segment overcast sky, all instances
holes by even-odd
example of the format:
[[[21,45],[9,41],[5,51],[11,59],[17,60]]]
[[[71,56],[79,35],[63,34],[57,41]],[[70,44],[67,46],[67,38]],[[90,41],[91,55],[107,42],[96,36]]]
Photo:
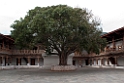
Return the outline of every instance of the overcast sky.
[[[19,20],[21,16],[22,17],[23,17],[27,14],[28,10],[33,9],[37,6],[44,7],[48,6],[61,4],[65,4],[69,6],[74,7],[87,8],[92,11],[93,14],[101,19],[102,28],[104,32],[109,32],[116,29],[124,26],[124,0],[0,0],[0,33],[5,34],[10,34],[11,27],[10,29],[11,24],[13,24],[15,20]]]

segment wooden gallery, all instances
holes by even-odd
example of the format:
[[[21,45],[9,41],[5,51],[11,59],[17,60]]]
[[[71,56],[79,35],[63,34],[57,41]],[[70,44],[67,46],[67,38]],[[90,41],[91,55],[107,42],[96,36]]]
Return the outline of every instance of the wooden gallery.
[[[106,38],[107,40],[107,44],[103,51],[98,55],[94,54],[90,55],[85,54],[87,53],[82,53],[82,55],[81,56],[77,54],[77,57],[76,54],[73,58],[73,61],[75,65],[83,66],[87,66],[100,67],[106,67],[110,68],[108,67],[120,68],[118,67],[123,68],[124,66],[124,27],[120,28],[105,34],[100,37],[102,38]]]
[[[124,66],[124,27],[123,27],[121,28],[120,28],[105,34],[100,37],[102,38],[106,38],[107,40],[107,44],[103,51],[98,55],[95,54],[89,55],[85,52],[83,51],[81,55],[77,53],[74,53],[69,56],[68,60],[68,64],[74,65],[78,67],[82,67],[87,66],[96,67],[117,68],[123,68]],[[39,68],[50,67],[58,64],[58,57],[55,55],[51,56],[47,56],[45,53],[45,51],[40,49],[40,46],[36,48],[38,49],[32,50],[18,50],[15,48],[14,41],[11,37],[11,36],[0,34],[0,69],[20,68]]]

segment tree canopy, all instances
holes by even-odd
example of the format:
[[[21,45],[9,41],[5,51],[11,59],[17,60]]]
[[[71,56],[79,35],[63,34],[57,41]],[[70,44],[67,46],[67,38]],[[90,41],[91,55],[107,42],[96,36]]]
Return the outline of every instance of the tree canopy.
[[[54,52],[54,50],[55,50],[60,60],[59,64],[62,65],[67,65],[67,58],[70,54],[75,52],[78,51],[86,50],[89,53],[94,53],[99,54],[100,50],[104,50],[103,49],[105,45],[105,39],[101,38],[102,29],[98,27],[100,27],[100,21],[95,19],[94,15],[89,11],[87,9],[75,8],[70,7],[66,5],[56,5],[58,6],[42,7],[36,7],[33,9],[28,11],[27,15],[25,17],[15,21],[11,26],[13,29],[11,32],[12,37],[15,39],[15,43],[22,49],[27,48],[25,49],[30,49],[35,45],[39,43],[44,47],[48,54],[50,54]]]

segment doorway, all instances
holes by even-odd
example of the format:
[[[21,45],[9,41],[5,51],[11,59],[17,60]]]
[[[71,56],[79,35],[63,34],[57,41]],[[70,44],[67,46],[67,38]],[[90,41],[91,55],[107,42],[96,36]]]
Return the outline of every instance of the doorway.
[[[85,60],[85,65],[89,65],[88,59]]]
[[[21,59],[20,58],[16,58],[16,65],[21,65]]]
[[[31,60],[31,65],[35,65],[35,59],[33,57]]]

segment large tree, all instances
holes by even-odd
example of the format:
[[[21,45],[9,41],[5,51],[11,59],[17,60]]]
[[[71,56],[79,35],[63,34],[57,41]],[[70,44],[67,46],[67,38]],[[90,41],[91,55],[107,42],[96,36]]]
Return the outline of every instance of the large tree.
[[[48,54],[56,53],[59,57],[59,65],[67,65],[67,59],[70,54],[75,52],[78,51],[86,50],[89,54],[92,53],[94,53],[99,54],[100,50],[104,48],[105,44],[105,39],[100,38],[101,32],[102,34],[102,30],[103,29],[99,28],[100,24],[100,21],[95,19],[95,18],[91,12],[86,9],[77,8],[73,8],[66,5],[58,5],[56,6],[46,7],[40,8],[42,7],[36,7],[35,9],[29,10],[29,11],[25,17],[15,21],[12,25],[13,30],[11,32],[12,37],[15,39],[15,43],[20,47],[20,49],[26,48],[31,49],[34,45],[38,44],[38,43],[42,45]]]

